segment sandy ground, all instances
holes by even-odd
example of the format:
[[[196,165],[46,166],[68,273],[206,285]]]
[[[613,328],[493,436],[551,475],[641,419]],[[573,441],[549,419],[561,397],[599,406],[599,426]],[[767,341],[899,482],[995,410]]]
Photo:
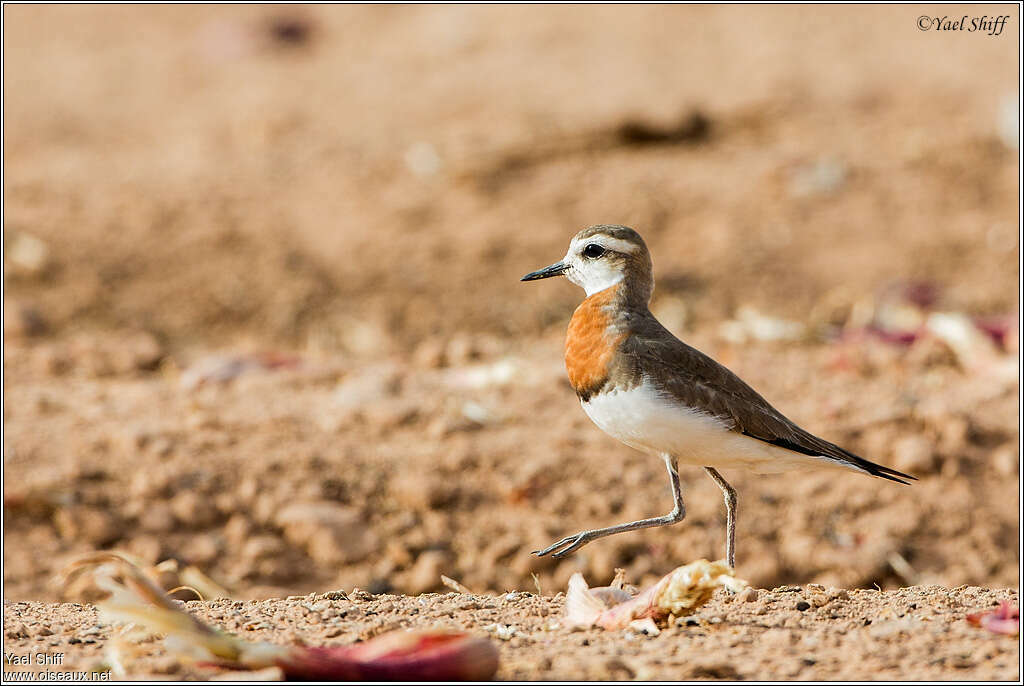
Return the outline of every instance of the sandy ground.
[[[68,647],[77,665],[99,658],[109,627],[91,635],[92,609],[51,603],[81,600],[55,582],[56,573],[79,554],[98,549],[126,550],[150,565],[169,558],[199,568],[240,601],[362,587],[403,617],[412,606],[442,618],[459,599],[436,595],[444,573],[480,593],[541,591],[518,604],[481,596],[447,620],[480,631],[493,622],[522,623],[523,635],[503,645],[502,677],[1017,678],[1015,642],[965,625],[963,613],[1009,595],[1019,583],[1018,151],[1014,139],[1018,10],[944,8],[952,16],[1012,13],[1010,34],[923,32],[915,8],[561,7],[6,7],[4,11],[4,625],[8,644]],[[664,513],[672,506],[662,465],[603,436],[582,413],[561,367],[561,337],[581,293],[568,283],[517,283],[519,276],[560,258],[571,235],[587,224],[615,222],[640,229],[654,254],[657,285],[652,310],[678,335],[726,364],[806,429],[921,479],[908,488],[841,471],[767,477],[725,472],[740,494],[738,573],[759,588],[813,584],[850,589],[850,599],[797,615],[781,591],[764,612],[716,599],[702,624],[632,641],[596,632],[564,634],[542,628],[574,570],[605,584],[618,566],[641,585],[692,559],[724,555],[724,516],[719,490],[696,468],[682,472],[688,517],[675,527],[606,538],[559,562],[528,553],[576,530]],[[290,625],[272,639],[348,640],[380,619],[348,614],[337,632],[304,624],[294,601],[276,601]],[[183,674],[157,650],[138,670]],[[52,637],[17,630],[52,621]]]
[[[829,591],[822,587],[788,587],[759,592],[754,600],[721,592],[699,611],[652,637],[626,630],[611,633],[600,629],[568,631],[559,626],[564,598],[519,592],[497,595],[427,594],[417,597],[363,594],[296,597],[285,600],[188,602],[187,607],[198,616],[247,639],[286,643],[343,644],[370,638],[386,630],[426,626],[488,635],[500,647],[499,680],[684,680],[688,679],[909,680],[1017,680],[1020,642],[1014,637],[992,635],[965,622],[964,613],[989,608],[1001,600],[1019,601],[1017,591],[995,591],[971,587],[914,586],[892,591]],[[112,678],[125,674],[137,678],[210,678],[219,672],[167,653],[158,641],[128,642],[118,636],[123,630],[98,623],[94,608],[75,604],[7,603],[5,653],[59,655],[60,665],[37,667],[33,671],[103,671],[123,667],[125,672],[111,671]],[[119,664],[110,661],[109,646],[118,645]],[[263,678],[281,677],[272,667]],[[31,671],[29,667],[4,667],[9,671]]]

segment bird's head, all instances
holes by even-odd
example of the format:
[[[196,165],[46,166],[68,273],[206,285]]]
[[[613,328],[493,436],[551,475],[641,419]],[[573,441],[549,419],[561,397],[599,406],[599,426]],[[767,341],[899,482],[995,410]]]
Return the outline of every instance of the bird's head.
[[[653,288],[652,263],[646,244],[636,231],[628,227],[615,225],[596,225],[583,230],[573,237],[566,255],[561,261],[522,277],[521,281],[529,281],[562,275],[585,290],[588,296],[620,283],[625,283],[634,296],[646,303],[650,298]]]

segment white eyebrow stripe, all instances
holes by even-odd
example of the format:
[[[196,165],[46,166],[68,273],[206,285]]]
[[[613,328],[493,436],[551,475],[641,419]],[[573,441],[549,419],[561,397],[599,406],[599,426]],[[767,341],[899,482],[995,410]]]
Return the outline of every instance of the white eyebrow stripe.
[[[598,238],[598,242],[604,247],[609,250],[617,252],[631,254],[637,251],[638,246],[634,243],[601,234],[599,234],[593,238]]]

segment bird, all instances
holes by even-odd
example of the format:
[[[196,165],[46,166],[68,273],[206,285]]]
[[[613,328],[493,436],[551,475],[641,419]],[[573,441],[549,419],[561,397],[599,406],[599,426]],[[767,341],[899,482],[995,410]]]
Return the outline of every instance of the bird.
[[[832,467],[851,470],[906,485],[916,477],[872,462],[800,428],[726,367],[677,338],[657,320],[648,307],[654,290],[653,267],[649,250],[637,230],[621,225],[594,225],[575,234],[562,260],[521,277],[524,282],[563,276],[585,290],[586,297],[575,310],[568,325],[564,353],[567,375],[585,413],[600,429],[627,446],[663,458],[668,471],[674,506],[668,514],[603,528],[585,530],[566,537],[533,554],[561,558],[597,539],[624,532],[681,523],[686,513],[679,479],[678,464],[701,466],[722,492],[726,510],[726,562],[735,569],[735,533],[738,499],[736,490],[723,478],[718,468],[745,468],[757,474],[772,474],[807,468]]]

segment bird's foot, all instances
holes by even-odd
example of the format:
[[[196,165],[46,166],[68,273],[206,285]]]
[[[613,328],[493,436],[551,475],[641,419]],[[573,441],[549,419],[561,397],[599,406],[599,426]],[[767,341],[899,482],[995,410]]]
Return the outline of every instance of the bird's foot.
[[[558,559],[566,556],[577,550],[592,540],[593,531],[584,531],[566,537],[547,547],[541,550],[532,552],[539,557],[551,554],[553,558]]]

